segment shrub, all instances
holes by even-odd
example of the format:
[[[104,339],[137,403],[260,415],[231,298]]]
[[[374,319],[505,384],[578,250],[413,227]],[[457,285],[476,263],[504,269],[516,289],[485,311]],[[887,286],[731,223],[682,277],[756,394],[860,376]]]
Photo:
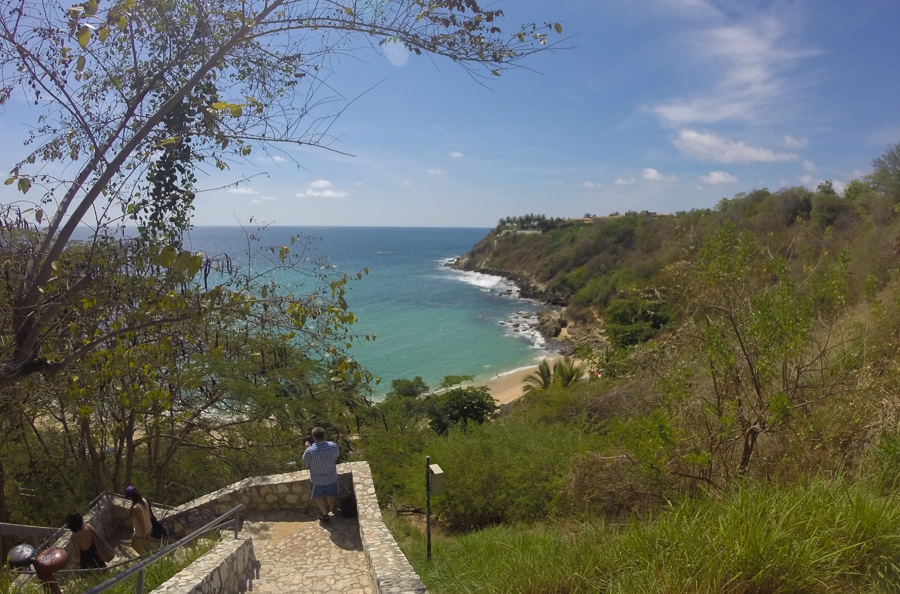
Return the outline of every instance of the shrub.
[[[488,419],[497,406],[496,402],[490,395],[489,389],[483,386],[469,386],[452,388],[444,392],[430,396],[426,401],[427,413],[431,421],[432,428],[439,434],[444,434],[453,426],[459,426],[464,432],[469,425],[482,423]]]
[[[586,445],[585,433],[573,425],[547,425],[507,416],[504,421],[485,424],[465,433],[451,430],[447,437],[431,439],[426,450],[434,462],[440,464],[445,472],[445,493],[431,500],[442,525],[453,531],[471,530],[501,523],[518,522],[532,522],[558,514],[566,499],[565,486],[571,462],[576,452]]]

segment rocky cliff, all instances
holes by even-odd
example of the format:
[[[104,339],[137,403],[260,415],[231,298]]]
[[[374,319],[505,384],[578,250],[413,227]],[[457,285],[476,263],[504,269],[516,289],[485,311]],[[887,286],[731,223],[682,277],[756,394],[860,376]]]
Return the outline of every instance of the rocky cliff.
[[[568,308],[569,297],[562,292],[540,283],[530,274],[523,270],[509,270],[487,265],[490,256],[484,252],[480,256],[472,252],[447,263],[450,268],[502,277],[512,281],[517,285],[521,297],[545,303],[548,307],[538,313],[538,330],[548,342],[548,345],[566,355],[573,354],[578,346],[588,346],[592,348],[601,348],[608,344],[603,331],[601,319],[590,311],[580,310],[578,316],[572,315]]]

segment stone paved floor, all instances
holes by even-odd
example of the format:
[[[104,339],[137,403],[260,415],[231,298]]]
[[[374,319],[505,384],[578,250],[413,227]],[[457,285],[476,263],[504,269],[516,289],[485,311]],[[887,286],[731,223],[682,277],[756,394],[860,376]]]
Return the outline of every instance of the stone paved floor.
[[[252,536],[255,554],[261,565],[259,578],[253,581],[253,594],[374,594],[375,590],[369,576],[356,518],[332,517],[328,523],[319,522],[310,509],[293,511],[261,512],[248,515],[245,519],[243,529]]]

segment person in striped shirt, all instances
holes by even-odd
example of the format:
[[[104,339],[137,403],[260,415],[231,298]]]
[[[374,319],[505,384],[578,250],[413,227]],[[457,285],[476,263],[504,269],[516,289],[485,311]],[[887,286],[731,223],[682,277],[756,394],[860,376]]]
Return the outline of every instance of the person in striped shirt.
[[[311,488],[310,499],[314,500],[320,511],[319,520],[325,522],[330,520],[329,512],[334,513],[339,503],[339,489],[336,465],[339,454],[339,447],[336,443],[326,440],[326,433],[323,427],[313,427],[311,434],[314,442],[303,452],[302,459],[309,470]]]

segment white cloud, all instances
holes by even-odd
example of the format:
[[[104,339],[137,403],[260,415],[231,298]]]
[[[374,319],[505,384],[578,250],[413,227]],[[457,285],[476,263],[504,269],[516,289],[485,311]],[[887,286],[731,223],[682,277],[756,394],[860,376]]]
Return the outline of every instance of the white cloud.
[[[704,184],[716,186],[733,185],[738,181],[736,177],[724,171],[713,171],[703,176],[700,179]]]
[[[804,171],[810,174],[817,172],[819,168],[815,164],[808,160],[804,160],[803,165]]]
[[[684,129],[679,132],[679,137],[674,142],[675,146],[684,153],[700,159],[726,163],[745,162],[782,162],[794,160],[799,158],[796,154],[773,151],[765,148],[749,146],[743,142],[728,140],[716,135],[703,133],[688,129]]]
[[[593,189],[601,187],[601,184],[591,181],[585,181],[580,184],[580,187],[587,189]]]
[[[449,153],[449,157],[456,159],[461,158],[465,155],[461,152],[457,151],[454,151]]]
[[[430,168],[426,170],[429,175],[443,175],[445,172],[443,170],[439,169]]]
[[[623,186],[631,185],[637,182],[634,178],[626,179],[621,177],[617,177],[614,182],[616,185]]]
[[[771,106],[786,99],[803,83],[793,69],[804,58],[815,55],[816,51],[795,46],[795,25],[783,17],[764,16],[734,24],[687,32],[689,55],[677,55],[679,60],[693,65],[697,80],[691,81],[702,89],[693,96],[675,99],[656,106],[652,109],[666,124],[678,126],[695,123],[709,123],[732,120],[757,122],[775,112]]]
[[[252,188],[246,187],[233,187],[226,189],[226,193],[232,194],[243,195],[254,195],[258,194],[258,191]]]
[[[336,199],[345,198],[349,196],[347,192],[334,189],[333,184],[329,181],[320,179],[311,182],[306,190],[295,195],[299,198],[317,198]]]
[[[808,139],[803,138],[799,139],[793,137],[789,135],[785,135],[784,139],[784,143],[786,147],[791,148],[802,148],[808,146],[809,142]]]
[[[677,177],[673,175],[667,176],[662,174],[654,168],[646,168],[642,170],[642,177],[650,181],[657,182],[667,182],[674,181]]]

